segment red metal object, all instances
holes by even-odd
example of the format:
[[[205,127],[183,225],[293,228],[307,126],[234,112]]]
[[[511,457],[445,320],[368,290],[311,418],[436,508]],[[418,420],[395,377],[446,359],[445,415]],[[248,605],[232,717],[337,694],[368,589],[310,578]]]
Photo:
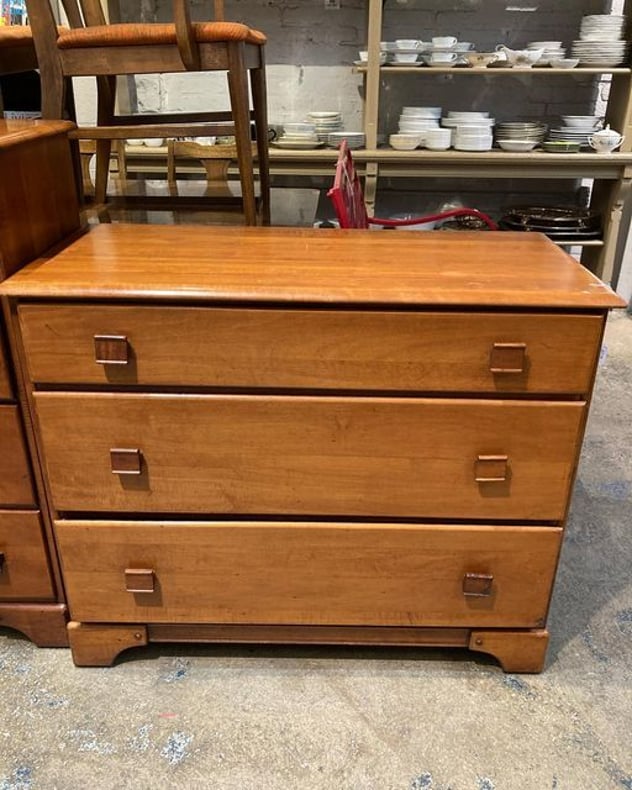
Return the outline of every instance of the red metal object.
[[[387,227],[405,226],[463,216],[469,216],[479,218],[487,225],[490,230],[498,230],[496,223],[487,215],[475,209],[469,208],[460,208],[430,215],[402,220],[384,219],[369,217],[366,209],[361,182],[355,167],[351,153],[345,139],[340,146],[340,151],[336,167],[334,183],[328,194],[332,202],[341,228],[353,228],[368,229],[369,225],[379,225]]]

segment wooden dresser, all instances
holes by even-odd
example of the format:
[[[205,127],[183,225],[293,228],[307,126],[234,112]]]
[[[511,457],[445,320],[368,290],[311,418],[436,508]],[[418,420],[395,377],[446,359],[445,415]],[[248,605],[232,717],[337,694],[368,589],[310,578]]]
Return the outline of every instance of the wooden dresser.
[[[324,230],[101,225],[57,254],[30,265],[0,287],[24,368],[24,382],[53,512],[54,527],[71,617],[69,637],[77,665],[108,665],[126,647],[164,641],[203,641],[464,646],[496,656],[507,671],[540,671],[548,642],[546,620],[607,310],[624,304],[609,289],[540,234],[411,234]]]
[[[17,395],[16,383],[4,325],[0,315],[0,625],[20,630],[40,646],[62,646],[68,643],[63,593],[47,509],[40,501],[38,462],[30,454]],[[67,134],[73,124],[57,121],[0,121],[0,281],[17,271],[26,263],[79,228],[79,213]]]

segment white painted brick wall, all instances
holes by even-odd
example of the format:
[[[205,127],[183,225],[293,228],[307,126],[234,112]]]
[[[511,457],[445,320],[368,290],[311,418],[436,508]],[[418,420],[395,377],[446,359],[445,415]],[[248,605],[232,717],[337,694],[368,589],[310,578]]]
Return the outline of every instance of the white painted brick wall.
[[[270,39],[267,48],[270,123],[278,124],[303,118],[308,109],[334,109],[342,111],[347,129],[362,127],[362,78],[352,74],[351,65],[359,50],[365,46],[368,3],[363,0],[341,0],[340,11],[325,10],[323,0],[226,0],[227,18],[242,20],[265,31]],[[561,39],[567,46],[576,37],[582,14],[607,11],[609,3],[592,0],[517,0],[387,0],[385,5],[383,38],[414,37],[428,38],[435,34],[452,34],[475,43],[478,50],[490,50],[499,42],[518,47],[532,40]],[[561,114],[587,112],[597,95],[592,80],[533,79],[526,76],[505,78],[440,76],[427,74],[403,75],[384,79],[380,114],[382,134],[393,132],[401,105],[419,102],[438,103],[447,108],[489,109],[500,120],[541,117],[552,122]],[[224,75],[192,74],[137,78],[138,108],[148,112],[164,110],[178,111],[226,106],[227,96]],[[163,21],[170,18],[171,0],[141,0],[140,17],[146,21]],[[88,123],[95,117],[91,87],[81,80],[77,87],[81,120]],[[122,0],[123,19],[138,18],[139,0]],[[209,5],[201,0],[192,0],[192,12],[195,19],[204,19]],[[506,10],[510,8],[537,8],[537,12]]]

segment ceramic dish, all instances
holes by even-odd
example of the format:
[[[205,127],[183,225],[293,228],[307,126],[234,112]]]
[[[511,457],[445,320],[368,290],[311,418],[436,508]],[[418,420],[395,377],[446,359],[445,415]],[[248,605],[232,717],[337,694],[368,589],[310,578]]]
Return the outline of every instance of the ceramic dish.
[[[563,141],[546,141],[542,143],[542,147],[546,152],[555,153],[578,153],[581,147],[581,143],[577,142]]]
[[[325,145],[324,141],[288,141],[278,140],[270,143],[271,146],[283,149],[306,150],[314,149]]]

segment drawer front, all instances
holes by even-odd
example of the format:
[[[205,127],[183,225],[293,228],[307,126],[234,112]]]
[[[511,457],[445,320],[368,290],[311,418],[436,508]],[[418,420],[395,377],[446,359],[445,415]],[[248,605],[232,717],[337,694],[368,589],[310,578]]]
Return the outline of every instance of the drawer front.
[[[32,379],[37,382],[131,385],[135,384],[234,387],[290,387],[320,389],[404,390],[423,391],[581,393],[589,392],[600,341],[603,320],[600,316],[386,312],[301,310],[22,305],[20,319]]]
[[[34,505],[34,498],[24,439],[16,406],[0,405],[0,506]]]
[[[372,398],[71,394],[46,392],[35,395],[53,501],[60,511],[121,511],[378,516],[560,520],[563,516],[576,459],[585,405],[581,403]]]
[[[54,598],[54,590],[38,512],[10,511],[0,511],[0,601],[8,601],[49,600]]]
[[[246,523],[164,523],[60,521],[55,524],[72,619],[83,621],[375,625],[536,627],[544,625],[562,534],[558,528],[390,525]]]
[[[10,399],[12,396],[12,389],[10,384],[7,351],[4,335],[4,331],[0,323],[0,399]]]

